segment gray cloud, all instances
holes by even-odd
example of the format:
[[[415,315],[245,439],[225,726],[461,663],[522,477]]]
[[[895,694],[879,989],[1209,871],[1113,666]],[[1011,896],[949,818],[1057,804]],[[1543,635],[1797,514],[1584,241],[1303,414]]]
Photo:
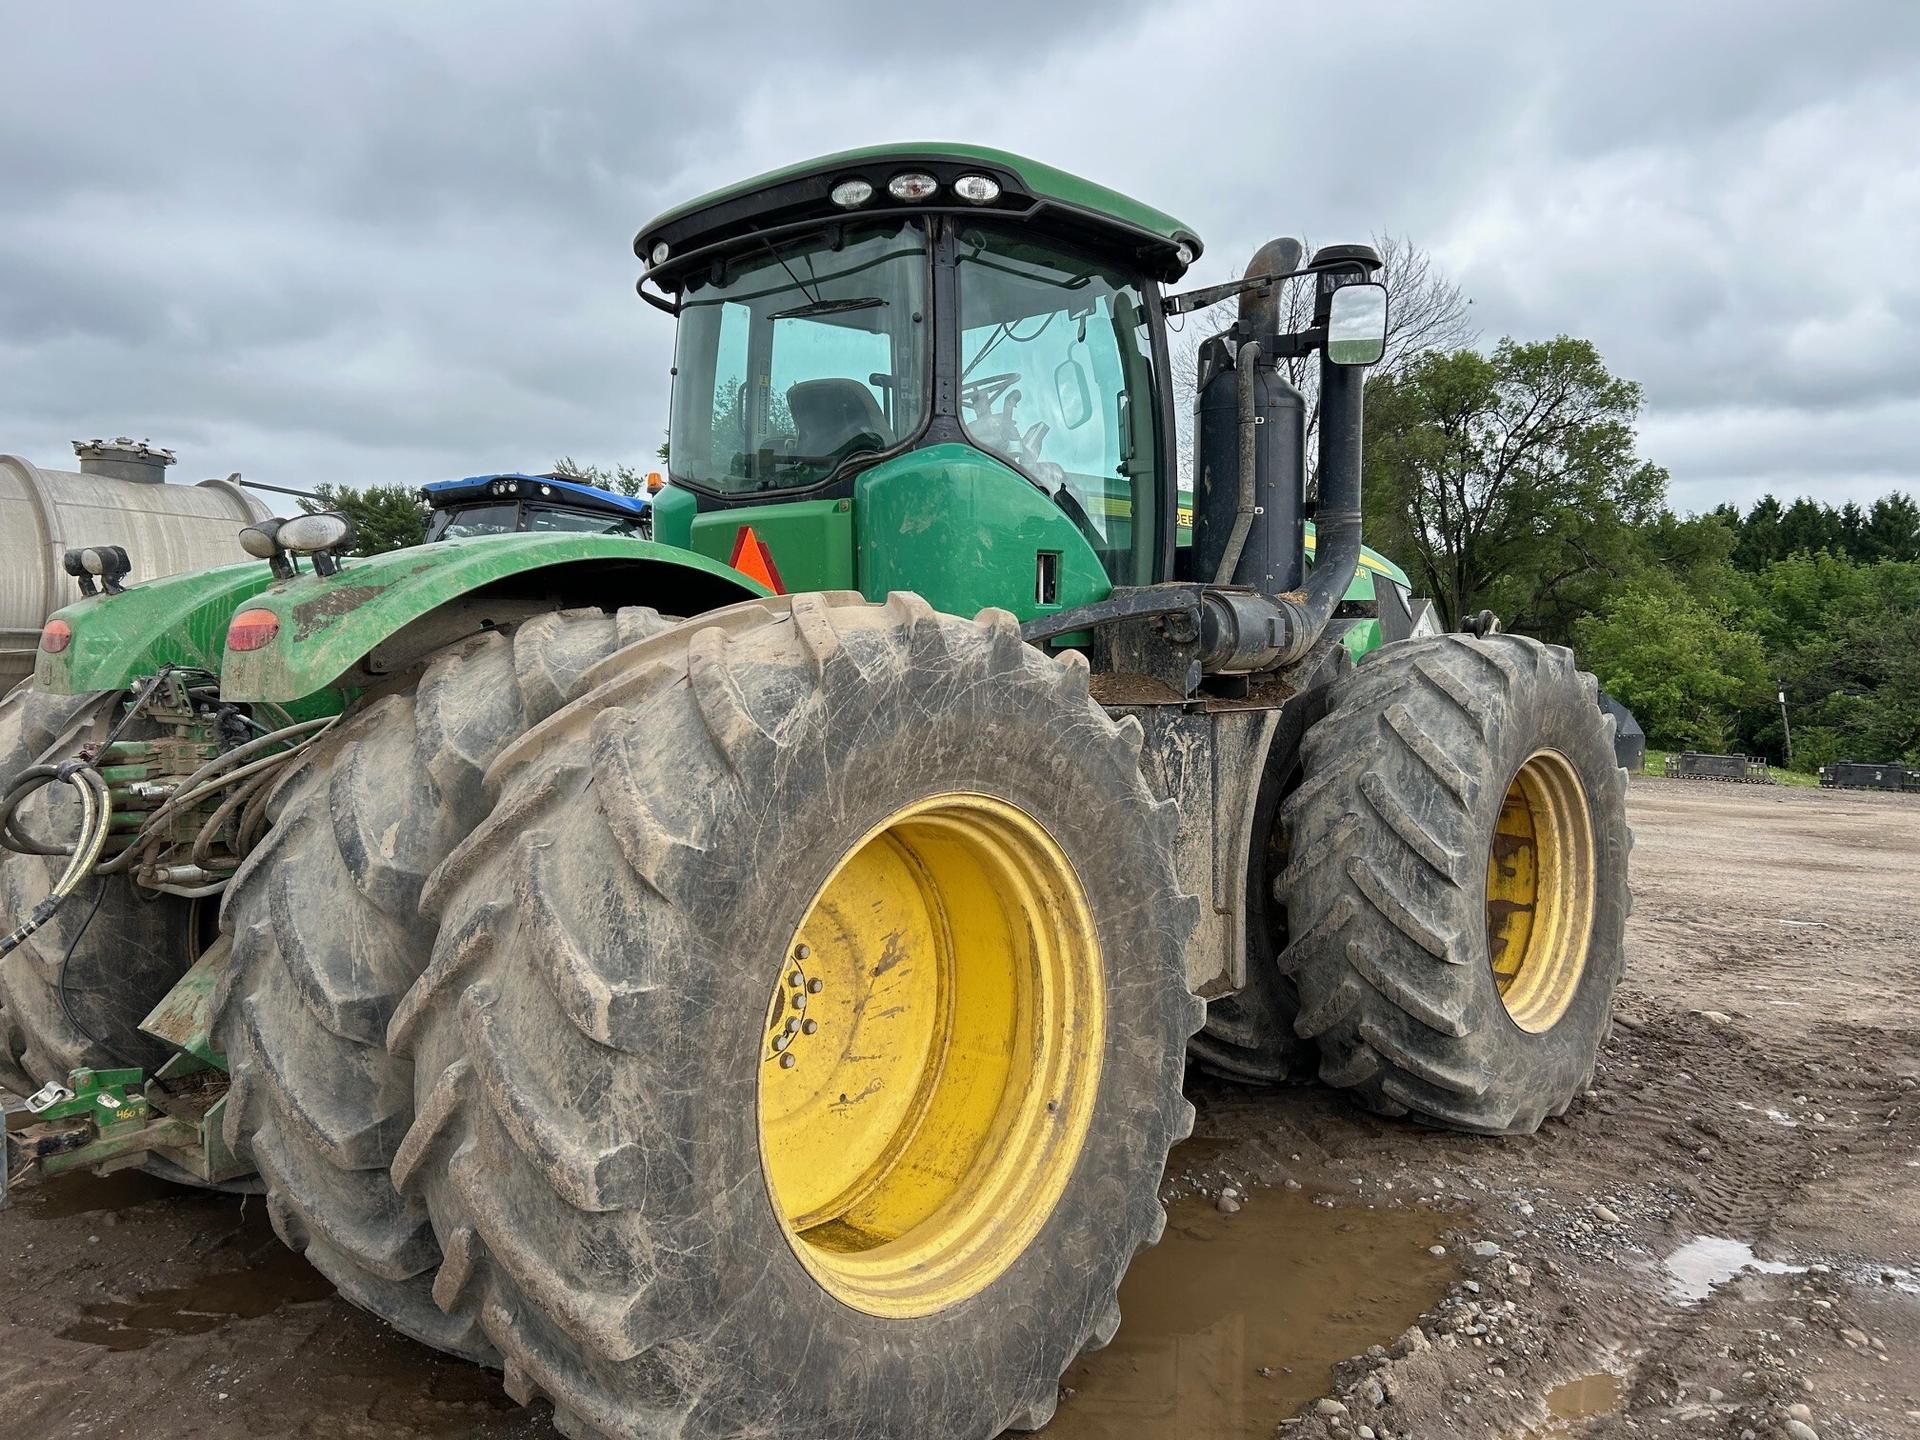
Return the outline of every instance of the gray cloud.
[[[0,447],[52,463],[75,434],[131,431],[177,447],[191,476],[239,468],[264,481],[413,481],[555,459],[646,460],[663,429],[671,326],[633,298],[632,233],[665,205],[748,173],[846,146],[910,137],[971,137],[1091,174],[1185,217],[1210,239],[1196,280],[1220,279],[1269,234],[1302,229],[1323,241],[1385,231],[1413,235],[1462,281],[1486,336],[1582,334],[1647,391],[1645,453],[1673,471],[1675,503],[1693,508],[1773,490],[1852,499],[1920,485],[1920,281],[1905,262],[1920,235],[1920,8],[1898,5],[1375,5],[1364,18],[1246,3],[1036,5],[987,0],[951,9],[847,4],[390,6],[352,0],[334,5],[41,7],[8,16],[9,78],[0,105]]]

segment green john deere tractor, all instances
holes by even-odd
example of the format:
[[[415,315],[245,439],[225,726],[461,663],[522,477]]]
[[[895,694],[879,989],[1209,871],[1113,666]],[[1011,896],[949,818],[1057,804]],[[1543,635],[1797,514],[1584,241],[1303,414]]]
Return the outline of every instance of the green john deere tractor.
[[[972,146],[899,145],[832,155],[692,200],[641,230],[642,296],[677,320],[670,485],[653,504],[654,537],[511,533],[344,561],[339,520],[309,516],[251,541],[268,562],[90,596],[53,619],[33,686],[8,701],[1,778],[14,949],[0,971],[9,1074],[39,1112],[7,1138],[12,1178],[144,1162],[205,1182],[261,1185],[279,1232],[355,1300],[419,1339],[503,1368],[510,1394],[547,1397],[569,1435],[976,1436],[1045,1425],[1065,1367],[1115,1333],[1120,1276],[1165,1224],[1156,1193],[1168,1148],[1190,1131],[1186,1057],[1248,1080],[1309,1068],[1375,1110],[1493,1135],[1530,1131],[1588,1084],[1621,967],[1628,836],[1608,721],[1567,651],[1502,633],[1429,634],[1397,569],[1361,546],[1362,387],[1387,321],[1372,250],[1272,242],[1235,284],[1172,295],[1201,242],[1171,216],[1040,163]],[[1190,493],[1178,484],[1165,319],[1231,300],[1238,314],[1202,352]],[[1275,362],[1314,354],[1320,359],[1318,513],[1306,514],[1305,403]],[[1312,324],[1283,328],[1285,286],[1311,286]]]

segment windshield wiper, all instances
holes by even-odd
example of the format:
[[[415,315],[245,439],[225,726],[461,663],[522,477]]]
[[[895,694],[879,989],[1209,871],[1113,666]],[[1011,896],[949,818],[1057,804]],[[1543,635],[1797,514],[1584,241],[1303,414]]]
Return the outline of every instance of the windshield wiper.
[[[861,297],[863,298],[817,300],[809,304],[773,313],[769,318],[776,320],[788,318],[802,318],[888,306],[889,302],[879,297]]]

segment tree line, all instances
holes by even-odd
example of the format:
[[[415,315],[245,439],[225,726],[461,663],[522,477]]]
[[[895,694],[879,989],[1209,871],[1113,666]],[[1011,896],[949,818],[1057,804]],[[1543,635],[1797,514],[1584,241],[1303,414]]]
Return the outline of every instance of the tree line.
[[[1887,494],[1866,507],[1764,497],[1744,511],[1730,504],[1685,517],[1668,507],[1666,471],[1638,453],[1635,423],[1643,398],[1639,385],[1612,375],[1590,342],[1564,337],[1422,353],[1368,387],[1366,479],[1370,543],[1402,562],[1449,626],[1488,608],[1510,629],[1571,646],[1606,689],[1633,710],[1654,746],[1759,754],[1806,771],[1835,759],[1920,762],[1920,508],[1908,494]]]

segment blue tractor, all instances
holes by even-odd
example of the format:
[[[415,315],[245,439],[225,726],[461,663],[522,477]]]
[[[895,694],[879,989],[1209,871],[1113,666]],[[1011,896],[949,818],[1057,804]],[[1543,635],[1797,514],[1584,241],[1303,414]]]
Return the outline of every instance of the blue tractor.
[[[630,497],[557,474],[501,473],[437,482],[423,486],[419,494],[432,508],[425,539],[429,542],[481,535],[528,532],[567,532],[652,537],[651,496]]]

